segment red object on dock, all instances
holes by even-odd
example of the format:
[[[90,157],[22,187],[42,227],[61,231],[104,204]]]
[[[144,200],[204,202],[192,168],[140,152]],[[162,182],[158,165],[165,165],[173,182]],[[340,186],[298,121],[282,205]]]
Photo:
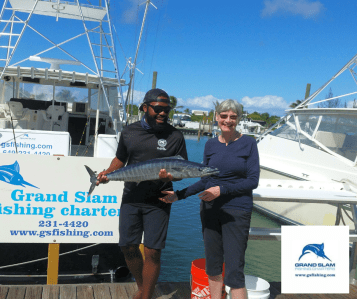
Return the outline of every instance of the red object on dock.
[[[199,299],[203,298],[207,299],[211,299],[210,291],[209,286],[208,277],[205,271],[206,260],[202,258],[203,259],[197,259],[192,262],[191,271],[191,299]],[[222,291],[222,299],[226,298],[225,286],[223,284]],[[223,277],[224,275],[224,264],[223,266]]]

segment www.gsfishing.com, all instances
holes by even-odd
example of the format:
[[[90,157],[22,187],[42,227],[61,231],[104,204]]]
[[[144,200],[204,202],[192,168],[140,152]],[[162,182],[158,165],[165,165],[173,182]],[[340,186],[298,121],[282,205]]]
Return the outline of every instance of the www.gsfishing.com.
[[[64,230],[55,229],[51,230],[43,230],[39,231],[33,230],[10,230],[10,235],[13,236],[31,236],[38,237],[42,238],[52,236],[67,236],[80,237],[87,238],[91,236],[98,237],[109,237],[113,236],[113,231],[86,231],[73,229],[73,230],[68,229]]]
[[[335,277],[335,274],[295,274],[296,277]]]

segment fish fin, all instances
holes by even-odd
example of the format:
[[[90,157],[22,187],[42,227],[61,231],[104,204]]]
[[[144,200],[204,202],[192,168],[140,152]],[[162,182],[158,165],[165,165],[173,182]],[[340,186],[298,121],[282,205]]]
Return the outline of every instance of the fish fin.
[[[95,182],[94,184],[92,183],[89,190],[87,197],[90,196],[96,186]]]
[[[8,177],[3,176],[5,182],[9,183],[10,181]]]
[[[182,156],[178,155],[177,155],[171,158],[182,160],[185,160]]]
[[[88,172],[91,177],[94,176],[95,176],[95,174],[88,166],[84,165]]]
[[[90,180],[91,184],[87,197],[91,195],[91,194],[95,188],[96,186],[97,178],[95,174],[89,167],[85,165],[85,167],[88,172],[90,176]]]
[[[19,173],[20,171],[20,167],[18,162],[16,160],[15,163],[13,165],[14,170]]]
[[[182,156],[178,155],[176,156],[165,157],[157,158],[156,158],[152,160],[167,159],[174,159],[181,160],[185,160]]]

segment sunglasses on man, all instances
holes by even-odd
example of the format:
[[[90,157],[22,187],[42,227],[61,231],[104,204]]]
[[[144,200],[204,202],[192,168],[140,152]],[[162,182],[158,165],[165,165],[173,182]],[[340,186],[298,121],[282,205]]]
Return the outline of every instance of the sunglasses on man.
[[[153,109],[156,114],[158,114],[162,112],[162,111],[167,114],[168,113],[170,112],[172,108],[169,106],[158,106],[160,105],[155,106],[148,104],[146,105],[149,106]]]

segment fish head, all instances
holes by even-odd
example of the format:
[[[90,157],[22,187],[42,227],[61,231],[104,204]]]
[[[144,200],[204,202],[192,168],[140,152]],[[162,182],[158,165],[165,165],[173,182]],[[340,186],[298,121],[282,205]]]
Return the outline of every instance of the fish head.
[[[200,176],[202,177],[207,176],[214,175],[219,173],[219,170],[217,168],[207,167],[200,167],[199,170],[201,174]]]
[[[14,175],[11,179],[10,183],[14,185],[22,185],[23,181],[24,181],[22,176],[21,175],[17,173],[17,174]]]

